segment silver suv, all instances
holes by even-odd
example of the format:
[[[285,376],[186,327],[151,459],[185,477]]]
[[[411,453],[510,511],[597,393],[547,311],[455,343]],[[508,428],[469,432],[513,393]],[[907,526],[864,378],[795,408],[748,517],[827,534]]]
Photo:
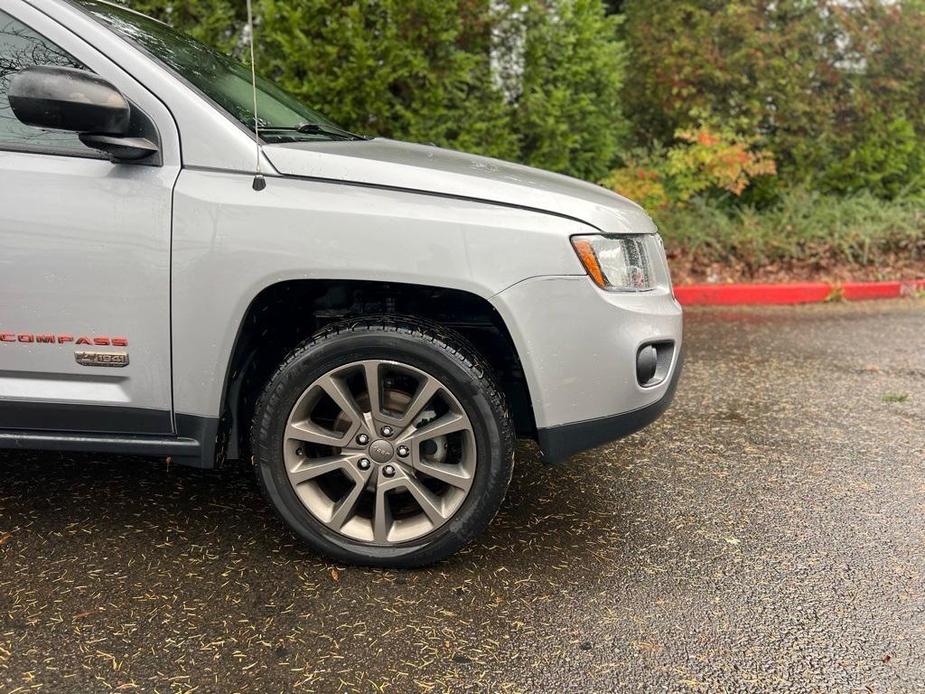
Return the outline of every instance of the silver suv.
[[[436,147],[367,138],[345,131],[266,81],[256,80],[256,113],[249,69],[154,20],[100,0],[0,0],[0,447],[168,456],[173,462],[211,469],[226,459],[251,459],[265,495],[287,524],[313,548],[339,561],[398,567],[426,564],[449,555],[484,529],[499,508],[511,475],[515,436],[536,439],[548,463],[629,434],[657,418],[669,404],[680,372],[682,322],[657,229],[640,207],[599,187],[555,174]]]

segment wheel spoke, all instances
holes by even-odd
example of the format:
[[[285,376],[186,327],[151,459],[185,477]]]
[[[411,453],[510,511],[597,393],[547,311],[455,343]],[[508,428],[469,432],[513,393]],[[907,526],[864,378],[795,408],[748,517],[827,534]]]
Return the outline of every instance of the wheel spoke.
[[[374,419],[383,419],[380,389],[380,376],[379,372],[380,362],[376,361],[365,361],[363,364],[371,414]]]
[[[412,438],[418,442],[461,431],[468,429],[468,420],[464,415],[453,412],[449,412],[437,419],[412,432]]]
[[[419,387],[405,411],[403,415],[395,420],[398,427],[404,428],[410,425],[420,414],[424,408],[442,387],[436,379],[427,377],[419,386]]]
[[[350,432],[338,436],[319,427],[309,420],[294,422],[290,422],[287,426],[285,434],[286,439],[292,439],[334,447],[341,447]]]
[[[289,470],[289,477],[293,484],[297,485],[307,481],[337,470],[349,469],[350,459],[342,456],[313,459],[303,459],[293,468]]]
[[[437,463],[429,463],[419,460],[414,463],[414,469],[452,486],[464,490],[468,490],[472,483],[472,476],[460,465],[456,465]]]
[[[409,477],[405,480],[405,487],[434,525],[439,525],[445,519],[443,513],[441,500],[416,479]]]
[[[384,543],[388,541],[388,537],[392,524],[392,517],[388,502],[385,497],[387,489],[381,485],[377,488],[376,497],[376,502],[373,521],[373,530],[374,538],[376,542]]]
[[[365,478],[361,481],[357,482],[347,495],[337,504],[330,519],[327,524],[335,530],[340,530],[353,515],[358,501],[365,487]]]
[[[351,430],[359,427],[364,421],[363,413],[349,389],[342,379],[329,374],[317,382],[317,385],[324,390],[351,421],[352,425]]]

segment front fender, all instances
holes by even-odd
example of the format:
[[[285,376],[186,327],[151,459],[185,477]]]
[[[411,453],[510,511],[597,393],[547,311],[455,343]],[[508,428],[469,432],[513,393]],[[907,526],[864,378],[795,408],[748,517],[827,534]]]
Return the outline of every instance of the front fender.
[[[569,243],[569,235],[589,232],[590,227],[575,221],[537,212],[432,195],[331,182],[271,177],[265,190],[254,192],[250,174],[184,169],[175,188],[172,258],[172,315],[175,412],[206,417],[219,417],[226,370],[241,320],[253,298],[270,285],[289,280],[313,279],[378,281],[425,285],[466,291],[486,299],[527,278],[542,275],[585,275]]]

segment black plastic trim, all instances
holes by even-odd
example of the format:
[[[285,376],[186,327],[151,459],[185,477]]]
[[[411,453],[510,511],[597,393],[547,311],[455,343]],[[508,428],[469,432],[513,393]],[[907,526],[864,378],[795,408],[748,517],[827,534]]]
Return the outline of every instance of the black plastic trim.
[[[189,459],[198,460],[201,456],[201,447],[198,441],[185,438],[123,435],[109,434],[88,434],[41,432],[28,432],[0,430],[0,449],[49,450],[57,451],[111,453],[158,456],[178,456],[177,462],[185,462]]]
[[[45,146],[37,145],[20,145],[15,143],[5,142],[0,146],[0,152],[5,152],[38,155],[67,157],[72,158],[108,161],[110,156],[98,151],[90,149],[85,146],[83,150],[72,149],[64,147]]]
[[[222,433],[221,421],[217,418],[211,418],[185,414],[176,414],[175,418],[178,437],[197,441],[199,445],[198,461],[184,460],[176,462],[196,467],[212,468],[223,462],[225,458],[226,438]]]
[[[220,423],[218,419],[177,414],[177,424],[179,435],[147,435],[136,433],[125,434],[111,433],[89,433],[54,431],[27,431],[7,429],[0,429],[0,449],[44,450],[169,457],[173,463],[200,468],[213,468],[216,464],[216,452],[220,438]]]
[[[174,430],[171,411],[117,406],[8,400],[0,400],[0,429],[15,430],[29,430],[80,433],[172,434]]]
[[[560,463],[575,454],[630,435],[640,430],[657,419],[671,405],[681,373],[683,364],[683,352],[679,351],[673,374],[664,394],[658,401],[644,407],[622,414],[551,427],[538,430],[538,441],[543,454],[543,461],[549,463]]]

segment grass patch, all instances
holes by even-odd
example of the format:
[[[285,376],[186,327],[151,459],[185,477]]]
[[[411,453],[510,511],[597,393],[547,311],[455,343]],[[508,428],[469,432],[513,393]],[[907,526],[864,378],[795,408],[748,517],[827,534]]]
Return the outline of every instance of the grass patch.
[[[907,401],[910,395],[903,393],[887,393],[882,396],[882,402],[895,403],[899,403]]]

